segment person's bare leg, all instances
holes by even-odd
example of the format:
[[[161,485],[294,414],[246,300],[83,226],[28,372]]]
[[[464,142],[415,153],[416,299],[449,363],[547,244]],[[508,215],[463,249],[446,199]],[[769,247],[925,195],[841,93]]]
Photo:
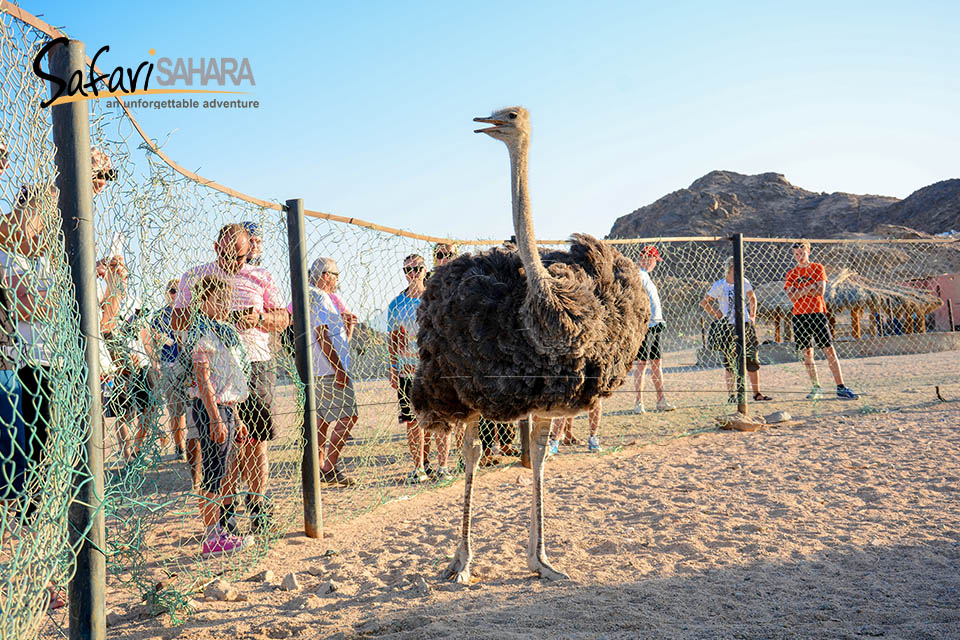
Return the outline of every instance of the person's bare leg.
[[[820,386],[817,369],[814,359],[814,352],[812,347],[803,350],[804,364],[808,374],[810,381],[813,386]]]
[[[825,348],[824,352],[827,358],[829,367],[834,377],[836,385],[840,386],[844,385],[840,363],[834,347],[832,345]]]
[[[252,438],[247,438],[243,448],[245,452],[244,479],[249,490],[253,493],[261,496],[265,495],[265,491],[269,474],[269,468],[267,456],[267,441],[258,441]]]
[[[351,430],[358,420],[357,415],[352,417],[342,418],[336,422],[328,449],[329,450],[324,464],[321,468],[322,471],[333,471],[337,466],[339,458],[349,436]]]
[[[665,401],[664,388],[664,383],[661,365],[661,359],[658,359],[650,361],[651,376],[655,389],[657,397],[657,402],[660,403]]]
[[[647,365],[647,361],[637,361],[634,378],[634,383],[636,395],[636,402],[642,403],[642,396],[645,374]]]
[[[172,436],[176,447],[180,450],[184,450],[185,446],[185,415],[181,415],[171,419]]]
[[[758,395],[760,393],[759,386],[759,371],[748,371],[748,377],[750,381],[754,396]]]
[[[735,392],[734,388],[735,378],[733,372],[727,367],[724,368],[725,378],[725,382],[728,395],[733,395]]]
[[[471,505],[473,490],[473,483],[481,453],[481,446],[478,434],[478,417],[467,422],[465,432],[463,453],[465,464],[465,477],[461,540],[453,559],[444,572],[445,577],[462,584],[470,584],[470,564],[472,560],[471,535]]]
[[[448,463],[449,448],[451,441],[451,433],[442,434],[438,433],[434,435],[436,448],[438,467],[446,468]]]
[[[192,482],[194,486],[199,486],[201,478],[201,451],[199,439],[195,438],[188,438],[186,442],[187,463],[191,470]]]
[[[416,469],[423,469],[425,460],[424,457],[424,435],[416,420],[405,422],[407,432],[408,446]]]
[[[597,405],[589,413],[589,436],[598,436],[601,421],[602,409],[602,404],[598,401]]]
[[[568,577],[551,566],[547,559],[544,547],[543,480],[543,472],[546,455],[547,439],[553,427],[553,421],[548,418],[541,418],[534,415],[531,435],[533,474],[533,500],[531,510],[531,521],[527,552],[527,563],[530,570],[539,574],[541,578],[552,580],[564,579]]]
[[[318,439],[318,453],[319,467],[321,471],[330,470],[326,464],[328,435],[330,423],[320,418],[317,419]]]

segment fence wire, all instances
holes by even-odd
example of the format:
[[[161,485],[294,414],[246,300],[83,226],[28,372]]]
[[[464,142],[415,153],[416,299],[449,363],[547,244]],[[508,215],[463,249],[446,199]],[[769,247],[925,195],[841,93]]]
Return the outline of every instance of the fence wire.
[[[291,297],[286,223],[282,211],[227,194],[175,169],[141,140],[129,116],[102,101],[90,101],[101,312],[106,478],[104,509],[107,535],[108,608],[122,615],[167,613],[175,623],[188,612],[190,599],[215,575],[236,579],[254,572],[276,538],[299,528],[303,393],[294,369],[290,333],[271,329],[265,358],[248,344],[243,367],[256,360],[277,379],[271,411],[277,437],[266,441],[267,476],[253,464],[232,494],[234,519],[221,523],[239,533],[244,545],[233,553],[205,554],[209,533],[201,518],[202,490],[189,396],[196,333],[214,329],[208,323],[181,330],[170,325],[177,298],[192,289],[191,268],[240,256],[214,250],[221,227],[246,222],[263,247],[260,268],[270,273],[276,288],[268,308],[285,308]],[[78,479],[74,473],[84,436],[79,427],[90,405],[82,386],[83,362],[74,296],[60,232],[49,110],[38,109],[47,88],[31,73],[32,57],[50,35],[0,12],[0,168],[0,257],[7,322],[0,333],[2,395],[0,418],[0,470],[4,477],[0,520],[0,639],[64,635],[65,609],[53,610],[74,570],[66,514]],[[935,385],[946,397],[958,398],[958,333],[950,332],[944,301],[956,292],[960,255],[957,242],[813,241],[810,260],[825,267],[824,331],[812,336],[823,394],[817,398],[796,343],[795,305],[783,287],[795,260],[792,241],[746,241],[743,264],[757,305],[748,309],[756,339],[755,357],[759,402],[748,385],[751,412],[786,410],[798,416],[888,411],[932,398]],[[404,388],[390,374],[414,363],[416,279],[426,280],[446,254],[482,251],[491,243],[469,240],[439,246],[423,238],[320,216],[306,219],[308,264],[311,281],[311,339],[316,365],[333,356],[321,349],[317,328],[323,324],[355,394],[356,408],[346,398],[344,380],[318,380],[321,437],[326,521],[345,521],[385,503],[458,481],[459,438],[440,439],[412,430],[403,412]],[[596,434],[603,452],[715,428],[715,417],[730,412],[729,340],[717,339],[708,307],[723,311],[729,241],[711,240],[613,240],[619,250],[639,264],[655,252],[663,260],[647,267],[662,304],[661,357],[641,375],[639,366],[624,386],[603,402],[598,425],[578,416],[569,432],[555,432],[559,455],[596,453],[583,436]],[[484,464],[494,468],[516,462],[520,447],[516,424],[483,424]],[[855,400],[835,397],[830,363],[822,361],[828,335]],[[247,308],[249,292],[232,287],[229,302],[233,313]]]

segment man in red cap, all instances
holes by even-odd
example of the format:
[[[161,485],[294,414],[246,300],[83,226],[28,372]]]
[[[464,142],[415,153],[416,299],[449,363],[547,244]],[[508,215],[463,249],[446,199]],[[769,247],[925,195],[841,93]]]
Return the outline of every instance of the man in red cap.
[[[635,377],[636,400],[634,414],[646,413],[642,398],[645,371],[648,363],[650,364],[651,374],[657,396],[656,410],[661,411],[671,411],[677,408],[665,399],[661,360],[661,336],[664,325],[661,302],[658,291],[649,274],[662,259],[656,246],[648,245],[641,250],[638,262],[642,284],[650,300],[651,316],[647,333],[638,353]]]

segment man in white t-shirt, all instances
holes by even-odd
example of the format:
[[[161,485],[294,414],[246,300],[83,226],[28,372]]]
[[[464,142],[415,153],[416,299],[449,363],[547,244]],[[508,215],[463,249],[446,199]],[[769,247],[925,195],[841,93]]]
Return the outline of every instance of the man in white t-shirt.
[[[662,259],[656,246],[648,245],[641,250],[638,263],[642,285],[650,300],[651,316],[646,335],[639,350],[635,375],[636,402],[634,408],[634,414],[646,413],[642,398],[646,367],[649,363],[657,398],[656,407],[658,411],[671,411],[677,408],[665,399],[663,376],[661,365],[661,335],[665,325],[662,312],[662,306],[657,288],[649,275]]]
[[[336,288],[340,273],[336,262],[330,258],[323,257],[313,261],[308,274],[309,290],[311,351],[313,359],[321,479],[325,482],[343,486],[355,485],[355,480],[344,475],[337,466],[339,456],[352,428],[358,422],[358,409],[353,384],[349,374],[350,351],[345,321],[330,295]],[[332,425],[332,433],[327,436]]]
[[[732,404],[737,402],[734,387],[735,358],[737,354],[735,329],[734,280],[734,260],[732,256],[723,263],[726,277],[713,283],[701,303],[706,312],[718,320],[726,320],[727,326],[722,335],[720,351],[724,359],[725,376],[729,397],[728,401]],[[746,367],[754,394],[752,398],[756,401],[768,401],[772,398],[761,393],[759,386],[758,340],[756,335],[755,326],[757,299],[750,282],[744,277],[744,303],[743,316],[745,321]]]

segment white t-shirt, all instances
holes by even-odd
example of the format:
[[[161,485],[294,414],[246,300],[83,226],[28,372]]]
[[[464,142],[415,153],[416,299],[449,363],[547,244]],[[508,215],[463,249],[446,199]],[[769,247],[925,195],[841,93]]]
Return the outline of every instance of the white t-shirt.
[[[639,269],[641,281],[644,289],[647,294],[650,301],[651,313],[651,318],[648,326],[651,327],[664,323],[662,312],[662,306],[657,288],[647,271]]]
[[[15,298],[18,285],[22,283],[30,294],[40,301],[53,282],[53,273],[46,258],[32,258],[0,251],[0,276],[10,292],[11,297]],[[27,364],[35,366],[50,366],[52,355],[50,345],[53,328],[46,320],[20,317],[20,313],[14,312],[17,322],[17,332]]]
[[[210,369],[210,377],[218,404],[243,402],[249,393],[246,374],[243,367],[245,355],[242,343],[229,349],[213,331],[207,330],[198,341],[192,352],[193,361],[207,361]],[[199,398],[200,394],[194,377],[191,373],[191,384],[186,391],[191,398]]]
[[[309,287],[310,303],[310,331],[311,349],[313,354],[314,376],[334,375],[335,371],[332,365],[322,351],[316,336],[316,328],[322,325],[327,326],[327,334],[340,360],[342,366],[345,370],[349,370],[349,346],[345,326],[341,315],[328,293],[314,287]]]
[[[722,279],[715,282],[706,294],[717,301],[718,309],[724,316],[731,325],[735,322],[734,299],[734,284],[726,281],[726,279]],[[751,283],[744,277],[744,302],[743,313],[745,322],[749,322],[749,311],[746,297],[746,293],[753,290]]]

